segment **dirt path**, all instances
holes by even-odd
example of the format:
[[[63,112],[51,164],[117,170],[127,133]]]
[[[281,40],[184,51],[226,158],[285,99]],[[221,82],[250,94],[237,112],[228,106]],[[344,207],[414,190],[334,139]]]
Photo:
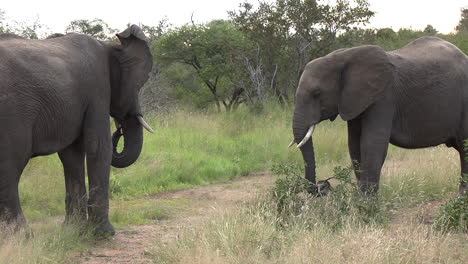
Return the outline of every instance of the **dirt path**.
[[[117,230],[117,234],[109,241],[101,242],[92,250],[84,253],[76,254],[71,257],[72,262],[91,264],[114,263],[112,264],[123,263],[151,263],[146,250],[154,246],[155,240],[164,243],[177,237],[181,230],[187,227],[194,226],[218,215],[222,211],[231,209],[235,207],[253,201],[259,194],[274,184],[274,178],[270,175],[266,173],[260,173],[246,177],[230,182],[197,187],[190,189],[160,194],[149,199],[173,200],[182,199],[188,199],[190,206],[185,210],[183,210],[164,220],[160,220],[148,225],[134,226],[123,229]]]

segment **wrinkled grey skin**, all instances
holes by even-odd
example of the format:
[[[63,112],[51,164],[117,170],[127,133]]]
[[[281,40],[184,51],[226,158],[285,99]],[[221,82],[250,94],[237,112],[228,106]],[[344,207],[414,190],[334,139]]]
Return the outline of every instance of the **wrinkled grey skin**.
[[[18,195],[18,183],[23,169],[32,157],[58,153],[64,169],[66,190],[66,222],[88,222],[98,234],[110,235],[114,234],[114,229],[108,218],[109,203],[108,198],[110,166],[127,167],[138,158],[143,143],[142,128],[135,117],[141,114],[138,99],[138,91],[145,82],[152,67],[152,58],[145,36],[138,26],[133,25],[118,35],[121,44],[99,41],[83,34],[56,34],[45,40],[29,40],[10,34],[0,34],[0,219],[18,228],[26,226]],[[109,115],[122,125],[126,145],[121,153],[113,153],[111,140]],[[89,183],[89,199],[86,191],[85,180],[85,156]]]
[[[310,126],[328,119],[333,120],[339,114],[343,120],[347,121],[349,154],[356,165],[355,172],[361,191],[368,193],[374,193],[378,191],[381,169],[385,159],[389,143],[408,149],[422,148],[445,144],[456,149],[460,155],[462,175],[468,172],[468,163],[464,159],[467,155],[463,143],[468,137],[468,57],[456,47],[448,42],[436,37],[423,37],[412,42],[398,50],[387,52],[377,46],[362,46],[334,51],[328,55],[314,60],[308,63],[302,75],[296,94],[296,102],[293,123],[295,142],[300,142]],[[315,161],[313,143],[310,139],[301,149],[306,165],[306,178],[315,183]],[[466,183],[461,180],[460,193],[466,191]]]

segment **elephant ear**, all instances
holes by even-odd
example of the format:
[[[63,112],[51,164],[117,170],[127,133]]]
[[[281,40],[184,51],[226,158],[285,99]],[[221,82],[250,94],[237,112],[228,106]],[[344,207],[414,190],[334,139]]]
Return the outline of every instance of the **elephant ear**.
[[[387,86],[392,85],[394,80],[393,73],[394,69],[388,58],[386,52],[381,48],[377,46],[362,46],[348,49],[335,53],[336,59],[342,60],[344,64],[342,74],[342,85],[338,108],[341,118],[346,121],[356,118],[360,114],[368,107],[376,101],[380,99],[384,96],[384,92]]]
[[[141,28],[134,24],[132,25],[122,32],[117,34],[116,35],[124,46],[126,46],[130,44],[132,38],[136,38],[141,40],[147,43],[148,41],[147,37],[146,37],[141,29]]]
[[[150,50],[147,39],[141,28],[136,25],[130,25],[127,29],[116,35],[122,44],[114,46],[113,61],[111,70],[113,78],[111,106],[115,112],[121,112],[120,117],[129,113],[139,113],[138,96],[139,90],[147,80],[153,64]]]
[[[152,57],[149,46],[149,42],[141,28],[136,25],[132,25],[120,33],[116,34],[122,45],[122,48],[118,58],[123,68],[131,67],[136,65],[141,66],[146,66],[146,69],[151,69],[152,65]]]

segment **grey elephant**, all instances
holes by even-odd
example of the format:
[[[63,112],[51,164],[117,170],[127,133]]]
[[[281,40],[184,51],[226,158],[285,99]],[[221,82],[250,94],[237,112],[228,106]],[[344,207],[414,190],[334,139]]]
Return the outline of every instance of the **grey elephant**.
[[[117,35],[121,43],[105,42],[80,34],[55,35],[45,40],[29,40],[10,34],[0,35],[0,219],[13,225],[16,229],[27,226],[20,204],[18,193],[18,183],[23,170],[29,160],[33,157],[58,153],[64,169],[66,189],[66,223],[74,222],[87,223],[94,229],[97,234],[110,235],[116,233],[108,218],[109,202],[108,195],[110,166],[123,167],[131,165],[138,157],[142,149],[143,137],[142,127],[152,130],[142,117],[138,99],[138,91],[146,81],[152,68],[152,58],[145,35],[138,26],[133,25]],[[112,143],[109,116],[113,117],[119,130],[114,135],[114,147]],[[124,147],[121,153],[116,151],[116,145],[123,134],[124,140]],[[87,193],[85,183],[85,156],[89,185],[89,200]]]
[[[355,172],[361,191],[372,194],[378,192],[381,170],[386,156],[389,143],[401,147],[411,149],[429,147],[444,144],[457,150],[460,156],[462,179],[460,185],[460,193],[466,192],[467,184],[463,177],[468,171],[467,151],[464,147],[464,142],[468,137],[468,58],[460,49],[448,42],[436,37],[422,37],[397,50],[385,52],[381,47],[372,45],[341,49],[307,63],[295,95],[295,107],[293,123],[294,142],[298,143],[305,162],[305,177],[315,184],[315,154],[311,136],[315,126],[323,120],[334,120],[338,115],[347,122],[349,154],[355,165]]]

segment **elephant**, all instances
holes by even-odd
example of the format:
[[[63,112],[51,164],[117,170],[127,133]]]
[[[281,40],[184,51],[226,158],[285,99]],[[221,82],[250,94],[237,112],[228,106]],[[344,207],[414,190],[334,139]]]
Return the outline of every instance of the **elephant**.
[[[153,61],[146,37],[141,29],[135,25],[131,25],[124,31],[116,35],[120,42],[100,41],[83,34],[55,34],[44,40],[30,40],[10,34],[0,34],[0,121],[1,125],[0,138],[0,218],[3,223],[14,226],[13,230],[28,229],[20,204],[18,189],[19,180],[23,170],[31,158],[57,153],[63,165],[66,191],[65,202],[66,215],[64,223],[82,223],[94,230],[95,234],[112,235],[116,232],[109,220],[109,177],[111,165],[120,168],[129,166],[137,160],[142,149],[143,139],[143,127],[153,132],[151,128],[143,119],[138,98],[139,90],[147,80],[153,65]],[[125,138],[122,152],[117,151],[116,146],[121,135]],[[116,123],[117,129],[112,138],[110,132],[111,116]],[[89,185],[89,197],[86,189],[85,178],[85,159]]]
[[[411,42],[402,48],[387,52],[377,45],[368,45],[339,49],[307,63],[301,76],[295,95],[295,105],[292,124],[294,137],[292,144],[297,143],[305,163],[305,177],[314,184],[316,180],[315,157],[312,135],[315,126],[323,120],[333,121],[338,115],[347,122],[348,144],[349,155],[354,165],[354,171],[360,191],[373,196],[378,193],[381,170],[386,157],[389,143],[399,147],[410,149],[423,148],[444,144],[457,150],[459,154],[461,165],[460,193],[465,193],[467,188],[467,180],[462,177],[468,172],[467,149],[464,148],[464,142],[468,137],[468,57],[457,47],[439,37],[422,37]]]

